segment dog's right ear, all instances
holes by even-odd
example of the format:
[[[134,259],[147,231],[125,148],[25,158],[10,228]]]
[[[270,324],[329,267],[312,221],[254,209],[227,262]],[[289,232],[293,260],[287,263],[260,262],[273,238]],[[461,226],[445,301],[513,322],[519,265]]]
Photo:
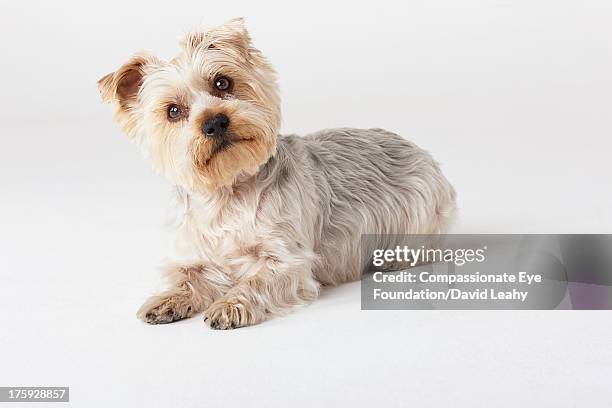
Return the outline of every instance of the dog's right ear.
[[[107,103],[112,102],[118,102],[121,109],[126,109],[135,104],[148,67],[159,64],[159,62],[154,56],[143,53],[135,55],[116,71],[106,75],[97,82],[102,100]]]

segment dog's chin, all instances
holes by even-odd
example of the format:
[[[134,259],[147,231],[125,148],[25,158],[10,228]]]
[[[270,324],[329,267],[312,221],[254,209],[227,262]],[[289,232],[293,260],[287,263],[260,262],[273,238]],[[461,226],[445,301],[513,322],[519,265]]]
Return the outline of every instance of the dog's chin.
[[[193,153],[193,169],[194,175],[191,190],[199,192],[209,192],[231,186],[240,179],[250,176],[256,173],[262,164],[266,162],[273,153],[276,145],[275,140],[271,142],[256,138],[247,138],[231,135],[217,141],[208,141],[204,143],[196,144]]]

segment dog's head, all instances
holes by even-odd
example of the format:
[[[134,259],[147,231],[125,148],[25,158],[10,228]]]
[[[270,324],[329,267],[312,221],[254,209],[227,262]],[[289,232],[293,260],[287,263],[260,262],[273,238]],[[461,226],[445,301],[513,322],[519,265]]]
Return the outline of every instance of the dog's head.
[[[240,177],[253,174],[275,153],[277,134],[280,124],[280,101],[274,71],[261,53],[251,45],[251,40],[241,18],[203,32],[198,31],[188,34],[181,42],[181,50],[177,57],[166,63],[147,53],[136,54],[116,71],[101,78],[97,83],[103,100],[114,104],[117,120],[126,134],[138,144],[147,156],[151,158],[156,169],[174,183],[191,191],[204,192],[230,185]]]

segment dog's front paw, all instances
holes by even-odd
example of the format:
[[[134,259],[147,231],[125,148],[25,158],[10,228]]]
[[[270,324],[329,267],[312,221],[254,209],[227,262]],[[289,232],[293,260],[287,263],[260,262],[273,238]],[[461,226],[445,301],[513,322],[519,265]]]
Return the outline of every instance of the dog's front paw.
[[[154,296],[148,299],[141,307],[137,313],[138,318],[147,323],[152,324],[163,324],[172,322],[192,316],[192,307],[185,297],[176,295],[164,295]]]
[[[249,325],[250,318],[250,314],[247,307],[238,301],[232,300],[226,300],[220,299],[213,303],[204,313],[204,322],[213,329],[225,330],[238,328],[244,326]]]

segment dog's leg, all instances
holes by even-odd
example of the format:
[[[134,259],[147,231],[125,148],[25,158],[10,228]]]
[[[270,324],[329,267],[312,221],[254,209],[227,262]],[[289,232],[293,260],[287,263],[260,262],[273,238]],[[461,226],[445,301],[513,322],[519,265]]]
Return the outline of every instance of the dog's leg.
[[[204,320],[212,329],[231,329],[256,324],[266,320],[271,316],[289,311],[292,307],[312,301],[318,296],[319,284],[313,277],[310,268],[305,267],[300,269],[277,270],[263,269],[250,278],[240,282],[223,296],[215,301],[204,313]]]
[[[195,314],[203,311],[226,292],[232,284],[226,274],[214,268],[196,264],[186,265],[172,264],[165,267],[164,276],[170,284],[170,288],[162,293],[151,297],[144,303],[137,313],[138,318],[150,324],[159,324],[168,323],[193,316]]]

